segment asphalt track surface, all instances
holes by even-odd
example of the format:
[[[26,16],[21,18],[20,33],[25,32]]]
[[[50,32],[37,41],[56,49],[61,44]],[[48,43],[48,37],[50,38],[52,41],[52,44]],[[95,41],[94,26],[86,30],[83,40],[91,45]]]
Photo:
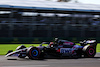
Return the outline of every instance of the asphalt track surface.
[[[100,67],[100,53],[97,53],[95,57],[93,58],[85,58],[71,59],[51,59],[37,60],[31,60],[27,58],[23,59],[17,58],[5,58],[4,56],[0,56],[0,67]]]

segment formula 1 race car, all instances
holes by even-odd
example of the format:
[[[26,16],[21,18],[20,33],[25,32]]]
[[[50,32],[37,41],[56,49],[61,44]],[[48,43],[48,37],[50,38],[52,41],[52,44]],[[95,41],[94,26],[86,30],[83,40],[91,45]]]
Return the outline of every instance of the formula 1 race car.
[[[37,47],[31,46],[27,48],[23,45],[20,46],[16,48],[16,52],[15,50],[14,52],[10,50],[10,52],[9,50],[5,57],[7,57],[12,56],[10,57],[15,56],[16,56],[20,58],[25,58],[26,56],[30,58],[28,59],[43,59],[47,57],[47,56],[51,57],[49,56],[59,57],[57,58],[69,57],[73,57],[77,58],[84,57],[89,57],[90,58],[95,56],[96,52],[96,48],[97,44],[96,40],[85,40],[80,42],[80,45],[75,45],[75,43],[65,40],[60,40],[56,38],[54,42],[49,42],[51,43],[45,42],[44,42],[39,46]],[[42,44],[48,44],[48,46],[42,46]]]

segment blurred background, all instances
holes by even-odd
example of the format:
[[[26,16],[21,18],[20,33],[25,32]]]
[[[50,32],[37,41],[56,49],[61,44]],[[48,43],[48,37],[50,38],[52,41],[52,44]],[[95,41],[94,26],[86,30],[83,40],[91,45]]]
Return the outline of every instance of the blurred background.
[[[15,0],[17,1],[9,0],[4,0],[0,2],[0,43],[40,43],[43,41],[51,41],[56,37],[64,39],[67,39],[74,42],[79,42],[80,40],[87,39],[96,39],[99,43],[100,41],[100,5],[89,4],[85,4],[81,3],[77,0],[74,0],[72,3],[72,0],[60,0],[52,1],[48,0],[46,1],[34,0]]]

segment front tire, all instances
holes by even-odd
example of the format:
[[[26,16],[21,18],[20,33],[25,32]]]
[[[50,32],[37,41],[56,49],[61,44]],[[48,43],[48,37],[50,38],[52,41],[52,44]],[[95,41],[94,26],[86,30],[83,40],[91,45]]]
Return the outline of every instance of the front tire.
[[[39,59],[40,57],[40,50],[38,48],[34,47],[30,47],[27,51],[27,56],[31,59]]]

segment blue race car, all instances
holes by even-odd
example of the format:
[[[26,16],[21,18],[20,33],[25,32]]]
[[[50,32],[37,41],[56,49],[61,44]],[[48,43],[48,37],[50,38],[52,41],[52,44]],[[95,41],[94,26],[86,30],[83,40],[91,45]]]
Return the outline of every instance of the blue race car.
[[[56,38],[54,42],[43,42],[40,46],[36,47],[32,46],[28,47],[28,48],[23,45],[20,46],[16,48],[16,51],[10,51],[12,50],[8,51],[8,52],[5,57],[7,57],[12,56],[10,57],[15,56],[16,56],[20,58],[25,58],[26,56],[30,58],[28,59],[43,59],[49,57],[53,57],[51,56],[59,58],[68,57],[78,58],[83,57],[90,57],[91,58],[95,56],[96,52],[96,48],[97,44],[96,40],[85,40],[80,42],[80,45],[75,45],[75,43],[65,40],[60,40]],[[48,44],[48,46],[42,46],[42,44]]]

